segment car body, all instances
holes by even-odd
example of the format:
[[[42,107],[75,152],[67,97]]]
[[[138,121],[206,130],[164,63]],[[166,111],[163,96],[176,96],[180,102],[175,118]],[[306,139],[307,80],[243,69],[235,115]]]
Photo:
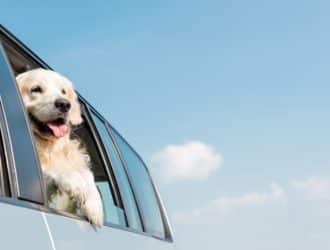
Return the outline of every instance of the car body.
[[[15,75],[34,68],[40,68],[51,69],[48,65],[0,24],[0,132],[1,136],[0,149],[0,232],[1,238],[0,245],[2,249],[32,249],[36,250],[53,249],[106,249],[139,250],[169,250],[174,249],[173,235],[167,215],[163,204],[146,166],[141,158],[119,133],[113,128],[107,120],[92,107],[83,97],[79,95],[84,119],[84,126],[76,129],[76,136],[81,136],[92,155],[93,161],[98,164],[95,171],[98,187],[102,195],[103,204],[106,215],[104,226],[100,228],[94,227],[81,217],[52,209],[47,206],[45,188],[39,161],[29,123],[15,80]]]

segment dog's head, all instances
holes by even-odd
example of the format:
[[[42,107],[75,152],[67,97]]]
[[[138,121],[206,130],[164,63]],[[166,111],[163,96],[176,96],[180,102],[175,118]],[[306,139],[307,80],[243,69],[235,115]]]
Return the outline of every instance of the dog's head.
[[[35,69],[21,74],[16,77],[16,78],[22,97],[31,121],[34,132],[35,133],[45,139],[51,139],[63,137],[69,134],[70,128],[70,123],[73,125],[79,125],[82,121],[80,109],[76,94],[72,86],[72,83],[65,77],[51,70],[39,69]]]

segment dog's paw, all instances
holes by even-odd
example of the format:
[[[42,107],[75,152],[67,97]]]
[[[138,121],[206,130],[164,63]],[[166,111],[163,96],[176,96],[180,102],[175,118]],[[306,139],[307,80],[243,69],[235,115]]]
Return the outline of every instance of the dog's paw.
[[[104,218],[103,212],[103,208],[101,199],[99,194],[96,188],[94,190],[88,194],[84,203],[82,204],[81,209],[82,213],[86,216],[90,223],[91,223],[99,227],[103,226],[103,216]]]

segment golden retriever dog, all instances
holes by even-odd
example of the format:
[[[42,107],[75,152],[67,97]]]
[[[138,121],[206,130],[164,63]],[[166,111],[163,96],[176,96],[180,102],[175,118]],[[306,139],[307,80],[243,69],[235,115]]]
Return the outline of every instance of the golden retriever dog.
[[[36,139],[36,145],[40,160],[45,183],[47,190],[48,203],[50,207],[63,211],[80,214],[86,217],[93,225],[100,226],[103,224],[103,211],[102,202],[94,180],[94,177],[89,167],[89,156],[80,145],[79,141],[71,139],[70,134],[71,125],[79,125],[82,121],[79,103],[71,82],[63,76],[51,70],[39,69],[35,69],[18,75],[16,79],[31,122],[31,126]]]

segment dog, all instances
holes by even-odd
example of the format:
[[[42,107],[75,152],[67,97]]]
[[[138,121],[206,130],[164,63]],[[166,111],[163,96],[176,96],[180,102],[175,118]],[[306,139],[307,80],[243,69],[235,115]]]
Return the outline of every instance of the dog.
[[[89,156],[81,146],[78,140],[71,139],[70,136],[71,125],[77,125],[83,122],[81,114],[79,103],[71,82],[65,77],[56,72],[39,68],[19,74],[16,78],[21,95],[28,114],[33,132],[35,136],[37,149],[40,161],[47,193],[48,204],[51,208],[72,213],[77,213],[86,217],[89,222],[100,227],[103,223],[103,208],[101,198],[96,186],[93,174],[89,167],[90,162]]]

